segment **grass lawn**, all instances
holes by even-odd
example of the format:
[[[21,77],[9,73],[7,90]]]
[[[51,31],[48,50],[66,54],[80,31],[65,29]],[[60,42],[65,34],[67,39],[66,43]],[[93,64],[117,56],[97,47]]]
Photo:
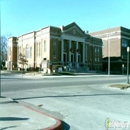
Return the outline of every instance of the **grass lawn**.
[[[124,89],[130,88],[130,84],[113,84],[108,87],[111,87],[117,88]]]

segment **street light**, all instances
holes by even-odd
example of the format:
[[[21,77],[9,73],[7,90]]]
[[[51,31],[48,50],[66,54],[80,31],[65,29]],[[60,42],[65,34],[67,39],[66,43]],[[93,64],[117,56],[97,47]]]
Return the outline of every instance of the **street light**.
[[[129,57],[130,47],[127,47],[127,83],[129,83]]]
[[[110,39],[113,34],[117,34],[119,32],[115,31],[116,32],[110,32],[102,34],[96,35],[94,36],[102,39],[103,39],[105,35],[106,42],[108,42],[108,50],[107,48],[108,52],[108,76],[110,76],[110,47],[111,49],[110,44]],[[109,29],[110,29],[110,28],[109,27]],[[107,38],[106,39],[106,37],[107,37]]]
[[[110,33],[108,36],[108,76],[110,76]]]

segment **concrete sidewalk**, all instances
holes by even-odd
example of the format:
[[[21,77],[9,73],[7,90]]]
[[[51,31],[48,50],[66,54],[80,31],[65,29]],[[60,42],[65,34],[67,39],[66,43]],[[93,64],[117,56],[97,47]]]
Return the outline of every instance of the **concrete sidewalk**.
[[[0,130],[10,129],[13,130],[46,130],[62,130],[61,121],[44,113],[29,106],[24,105],[14,101],[14,100],[7,98],[1,97],[0,100]]]

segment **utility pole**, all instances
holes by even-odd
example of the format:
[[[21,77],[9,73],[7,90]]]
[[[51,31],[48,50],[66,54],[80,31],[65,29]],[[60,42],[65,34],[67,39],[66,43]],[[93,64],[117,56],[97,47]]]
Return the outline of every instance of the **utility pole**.
[[[127,83],[129,83],[129,57],[130,47],[127,47]]]

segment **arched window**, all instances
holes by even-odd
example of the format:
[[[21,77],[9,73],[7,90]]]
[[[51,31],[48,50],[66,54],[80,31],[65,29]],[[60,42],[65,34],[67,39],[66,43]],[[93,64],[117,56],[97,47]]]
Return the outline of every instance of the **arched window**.
[[[29,47],[27,43],[26,48],[26,58],[29,58]]]

